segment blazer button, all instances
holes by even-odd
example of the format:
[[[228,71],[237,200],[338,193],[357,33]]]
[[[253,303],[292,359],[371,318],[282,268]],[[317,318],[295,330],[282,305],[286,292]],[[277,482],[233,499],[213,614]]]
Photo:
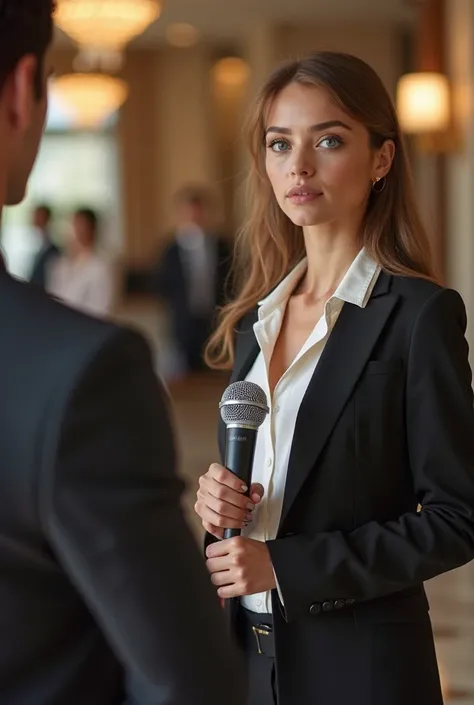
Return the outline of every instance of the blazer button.
[[[324,612],[329,612],[333,610],[334,608],[334,603],[331,601],[327,601],[323,603],[322,608]]]
[[[346,604],[346,601],[342,599],[339,599],[335,601],[334,606],[336,610],[339,610],[344,608]]]
[[[346,604],[347,606],[351,606],[357,601],[353,598],[349,598],[346,600]]]
[[[310,610],[309,610],[311,615],[314,616],[319,615],[321,611],[321,604],[319,603],[315,603],[311,605]]]

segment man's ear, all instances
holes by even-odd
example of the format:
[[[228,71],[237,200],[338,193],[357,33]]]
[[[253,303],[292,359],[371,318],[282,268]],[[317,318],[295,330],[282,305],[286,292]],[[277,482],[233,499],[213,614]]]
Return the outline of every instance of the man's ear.
[[[33,120],[35,104],[37,103],[36,87],[37,79],[38,61],[36,57],[32,55],[26,55],[20,59],[15,68],[8,78],[5,84],[3,93],[7,103],[8,114],[14,128],[21,132],[26,132],[29,128]]]

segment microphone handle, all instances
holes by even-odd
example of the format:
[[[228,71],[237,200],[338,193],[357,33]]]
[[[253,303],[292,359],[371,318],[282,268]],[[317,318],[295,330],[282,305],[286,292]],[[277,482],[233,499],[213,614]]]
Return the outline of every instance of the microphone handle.
[[[226,468],[236,475],[249,489],[245,496],[249,496],[252,476],[252,470],[255,452],[257,433],[257,429],[253,428],[241,427],[232,425],[226,428],[225,461]],[[226,529],[224,533],[224,538],[227,539],[241,535],[241,529]]]

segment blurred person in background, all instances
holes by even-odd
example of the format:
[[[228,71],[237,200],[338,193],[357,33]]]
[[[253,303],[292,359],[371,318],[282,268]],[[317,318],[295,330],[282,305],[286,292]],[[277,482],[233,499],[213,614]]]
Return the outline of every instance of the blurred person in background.
[[[54,261],[47,272],[47,288],[50,293],[74,308],[93,315],[104,316],[111,314],[115,300],[116,285],[113,267],[104,257],[97,252],[99,223],[98,216],[95,211],[89,208],[80,208],[73,214],[69,236],[66,243],[65,253]]]
[[[31,274],[29,278],[30,282],[45,289],[47,282],[47,272],[52,264],[60,254],[58,247],[52,242],[50,229],[52,217],[52,210],[47,204],[41,204],[34,209],[33,216],[33,226],[37,235],[40,239],[41,245],[34,259]]]
[[[201,478],[196,507],[207,533],[208,570],[221,598],[232,600],[234,631],[246,656],[250,672],[250,705],[408,705],[443,705],[432,630],[423,582],[471,561],[474,556],[474,414],[464,304],[458,293],[437,285],[427,238],[416,208],[404,143],[393,104],[378,75],[360,59],[343,54],[322,52],[280,67],[267,81],[250,116],[248,135],[252,156],[249,218],[238,245],[237,273],[241,284],[237,298],[223,310],[219,327],[208,348],[209,363],[218,369],[233,369],[232,381],[249,380],[264,388],[271,409],[258,434],[250,499],[235,476],[217,463]],[[244,535],[221,542],[225,528],[241,529]],[[220,446],[224,453],[224,426],[220,426]]]
[[[212,331],[216,315],[216,308],[226,301],[226,285],[231,263],[231,250],[227,241],[215,231],[213,226],[214,206],[213,198],[209,190],[200,186],[188,185],[179,190],[175,197],[177,225],[171,241],[160,258],[154,273],[154,289],[168,304],[171,317],[172,328],[181,362],[181,374],[199,372],[205,368],[203,358],[204,346]]]
[[[173,436],[168,417],[166,396],[153,371],[150,349],[139,334],[78,313],[54,300],[38,288],[11,278],[2,266],[0,274],[0,547],[0,701],[2,705],[111,705],[243,705],[244,689],[238,656],[230,646],[221,611],[195,540],[186,524],[180,507],[183,485],[177,477]],[[49,50],[53,29],[53,0],[2,0],[0,7],[0,207],[17,204],[24,198],[27,181],[37,154],[47,110],[47,83],[52,67]],[[216,669],[211,680],[208,669]]]

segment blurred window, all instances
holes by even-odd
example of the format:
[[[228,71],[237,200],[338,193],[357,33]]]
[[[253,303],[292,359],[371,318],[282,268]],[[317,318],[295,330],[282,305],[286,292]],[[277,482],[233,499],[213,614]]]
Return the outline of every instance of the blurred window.
[[[32,212],[37,203],[47,203],[53,210],[52,237],[60,246],[67,234],[69,214],[77,207],[86,206],[96,209],[102,217],[104,226],[101,236],[101,242],[106,253],[112,256],[120,252],[122,245],[122,220],[119,200],[120,184],[117,143],[115,131],[117,115],[113,116],[101,130],[90,132],[74,130],[67,114],[55,101],[50,100],[46,130],[35,167],[31,176],[26,199],[18,206],[4,209],[1,246],[10,272],[20,278],[28,277],[33,259],[41,243],[31,224]]]

